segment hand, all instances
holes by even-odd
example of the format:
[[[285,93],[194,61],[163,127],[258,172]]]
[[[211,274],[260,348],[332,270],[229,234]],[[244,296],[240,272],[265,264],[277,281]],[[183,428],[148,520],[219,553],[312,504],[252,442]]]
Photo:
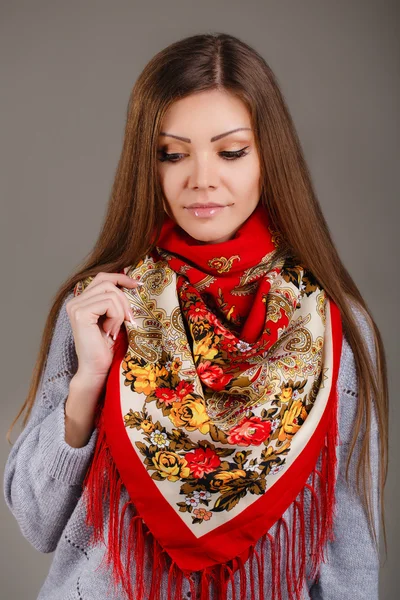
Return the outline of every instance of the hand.
[[[78,360],[78,370],[74,377],[75,382],[80,381],[85,388],[88,383],[94,387],[100,387],[107,377],[114,353],[113,348],[115,339],[124,320],[134,323],[128,299],[118,285],[128,288],[136,288],[141,283],[124,274],[99,272],[81,294],[69,300],[66,304],[66,309],[71,323]]]

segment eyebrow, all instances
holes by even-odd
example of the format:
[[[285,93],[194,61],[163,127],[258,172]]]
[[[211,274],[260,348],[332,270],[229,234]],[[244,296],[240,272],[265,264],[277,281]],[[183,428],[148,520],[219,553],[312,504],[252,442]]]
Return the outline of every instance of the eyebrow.
[[[228,135],[238,131],[245,130],[251,130],[251,128],[247,127],[241,127],[222,133],[212,137],[209,142],[213,142],[218,140]],[[188,143],[192,143],[191,142],[190,138],[188,138],[168,133],[164,132],[160,132],[159,136],[166,136],[175,138]]]

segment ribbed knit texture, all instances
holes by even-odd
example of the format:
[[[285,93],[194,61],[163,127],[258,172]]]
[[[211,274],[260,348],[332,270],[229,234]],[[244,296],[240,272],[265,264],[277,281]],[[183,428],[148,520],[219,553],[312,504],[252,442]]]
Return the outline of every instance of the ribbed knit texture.
[[[6,502],[19,525],[22,535],[40,552],[54,552],[51,568],[36,600],[105,600],[113,597],[109,589],[111,578],[109,571],[96,570],[104,556],[104,546],[92,547],[88,544],[90,533],[85,524],[84,506],[81,497],[82,483],[93,455],[98,429],[94,430],[88,443],[83,448],[72,448],[65,441],[64,407],[69,391],[69,383],[78,366],[70,321],[66,309],[66,302],[73,297],[72,292],[64,301],[56,323],[45,369],[30,418],[11,449],[4,471],[4,493]],[[339,474],[336,488],[337,504],[335,523],[335,541],[329,544],[326,563],[322,564],[318,583],[308,580],[305,584],[303,594],[304,600],[378,600],[379,559],[374,547],[365,511],[355,491],[356,463],[362,440],[360,435],[352,458],[349,485],[345,480],[344,474],[357,406],[357,377],[352,350],[344,336],[338,383],[339,397],[339,422],[340,444],[338,448]],[[371,460],[375,526],[378,532],[380,500],[378,488],[379,466],[379,441],[376,417],[373,413],[371,437]],[[361,310],[353,305],[360,330],[366,340],[375,364],[373,335]],[[240,598],[240,590],[236,588],[236,599],[252,600],[249,587],[245,598]],[[193,600],[187,587],[182,598]],[[284,514],[286,520],[291,523],[290,507]],[[125,491],[121,498],[121,506],[128,499]],[[161,585],[166,589],[167,577],[166,573]],[[268,576],[264,586],[268,590],[269,582]]]

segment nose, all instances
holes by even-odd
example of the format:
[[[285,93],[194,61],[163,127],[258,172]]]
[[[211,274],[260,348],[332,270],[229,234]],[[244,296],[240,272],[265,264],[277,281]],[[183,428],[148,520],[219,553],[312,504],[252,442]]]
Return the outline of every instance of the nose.
[[[191,188],[198,189],[198,188],[202,189],[210,187],[216,187],[218,178],[217,167],[213,162],[212,158],[209,153],[206,152],[194,157],[191,165],[191,169],[189,177],[189,184]]]

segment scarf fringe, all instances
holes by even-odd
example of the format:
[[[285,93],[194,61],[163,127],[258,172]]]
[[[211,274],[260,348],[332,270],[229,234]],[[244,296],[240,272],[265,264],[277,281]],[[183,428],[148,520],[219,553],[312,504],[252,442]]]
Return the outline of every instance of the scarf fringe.
[[[121,598],[121,585],[128,600],[181,600],[184,580],[188,580],[192,600],[226,600],[230,589],[232,600],[249,598],[246,594],[249,588],[251,600],[300,600],[305,578],[318,581],[320,563],[325,561],[326,542],[334,540],[335,487],[337,462],[336,449],[338,439],[337,396],[330,425],[320,456],[321,467],[313,469],[311,483],[307,483],[292,504],[292,525],[282,516],[276,524],[275,534],[268,532],[261,537],[259,549],[252,547],[247,561],[249,572],[241,559],[237,557],[225,564],[216,565],[194,573],[183,572],[152,535],[130,500],[120,507],[123,484],[112,458],[106,440],[101,410],[98,420],[98,437],[92,463],[86,475],[83,485],[83,497],[86,508],[86,524],[92,528],[91,544],[102,543],[107,547],[100,568],[112,568],[112,581],[116,598]],[[310,492],[310,537],[306,540],[305,509],[305,490]],[[167,596],[161,597],[162,590],[161,579],[168,569],[168,585]],[[105,541],[105,504],[109,497],[108,535]],[[266,596],[265,583],[268,571],[271,575],[271,588]],[[145,581],[145,572],[151,572],[151,581]],[[269,546],[270,561],[265,555]],[[128,513],[129,527],[124,523]],[[126,544],[122,539],[127,531]],[[127,548],[126,556],[120,554]],[[284,567],[282,570],[282,554],[284,558]],[[235,571],[238,579],[235,583]],[[254,581],[258,581],[257,590]]]

